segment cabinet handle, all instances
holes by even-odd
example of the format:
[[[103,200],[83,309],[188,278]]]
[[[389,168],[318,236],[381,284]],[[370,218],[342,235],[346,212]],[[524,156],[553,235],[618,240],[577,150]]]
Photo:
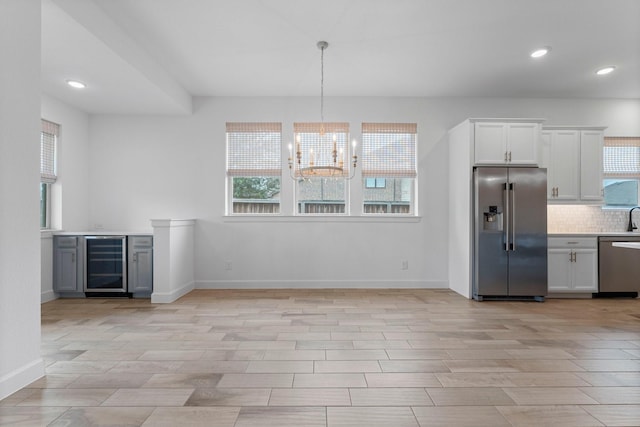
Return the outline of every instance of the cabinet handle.
[[[135,253],[134,252],[132,261],[137,263],[138,259],[137,257],[137,253]]]
[[[75,253],[72,253],[71,256],[71,262],[74,263],[75,263]]]
[[[512,158],[511,151],[509,151],[508,154],[508,161],[511,162]]]
[[[505,164],[508,160],[507,153],[505,150],[504,154],[504,158]]]
[[[577,262],[577,252],[574,251],[573,254],[573,261],[576,262]]]

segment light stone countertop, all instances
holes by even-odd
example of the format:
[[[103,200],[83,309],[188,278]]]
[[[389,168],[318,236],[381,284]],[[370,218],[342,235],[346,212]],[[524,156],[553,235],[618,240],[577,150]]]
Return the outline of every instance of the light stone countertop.
[[[632,237],[640,237],[640,232],[608,232],[604,231],[602,232],[549,232],[547,237],[590,237],[609,236]]]
[[[61,236],[153,236],[153,232],[149,231],[117,231],[97,230],[92,231],[53,231],[51,234]]]

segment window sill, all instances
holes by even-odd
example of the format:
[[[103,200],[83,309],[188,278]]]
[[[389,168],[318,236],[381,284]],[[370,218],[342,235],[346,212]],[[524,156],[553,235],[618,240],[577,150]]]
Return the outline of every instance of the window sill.
[[[226,215],[222,218],[224,222],[244,222],[248,223],[255,222],[330,222],[341,223],[339,222],[349,223],[420,223],[423,217],[417,216],[408,216],[404,215],[384,216],[379,215],[355,216],[337,215],[333,216],[325,215],[291,215],[287,216],[283,215]]]
[[[623,207],[607,206],[603,206],[600,208],[604,211],[608,211],[610,212],[612,211],[629,212],[629,210],[633,207]]]
[[[45,239],[52,238],[55,231],[57,231],[58,230],[48,229],[41,229],[40,231],[40,235],[41,239]]]

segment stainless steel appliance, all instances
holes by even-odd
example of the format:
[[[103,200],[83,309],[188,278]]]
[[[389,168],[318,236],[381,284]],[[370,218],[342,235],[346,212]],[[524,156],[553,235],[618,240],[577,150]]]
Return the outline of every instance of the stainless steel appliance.
[[[523,167],[476,167],[474,171],[474,219],[473,260],[473,298],[480,301],[487,299],[528,299],[543,301],[547,293],[547,190],[546,169]]]
[[[127,294],[127,275],[126,236],[85,236],[84,261],[85,268],[84,283],[84,291],[87,295],[92,294]]]
[[[593,297],[624,296],[637,297],[640,290],[640,250],[612,246],[614,242],[640,242],[640,236],[601,236],[599,239],[598,249],[599,269],[599,292]]]

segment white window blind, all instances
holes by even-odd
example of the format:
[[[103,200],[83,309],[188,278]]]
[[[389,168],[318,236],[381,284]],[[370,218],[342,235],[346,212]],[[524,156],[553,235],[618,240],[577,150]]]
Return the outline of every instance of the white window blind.
[[[603,162],[605,178],[633,178],[640,179],[640,137],[605,137]]]
[[[282,128],[281,123],[264,122],[248,123],[235,122],[226,124],[227,146],[227,176],[281,176],[281,134]]]
[[[417,124],[413,123],[362,123],[362,174],[364,178],[370,177],[375,178],[413,178],[417,177],[416,158]]]
[[[41,135],[41,160],[40,164],[41,178],[41,182],[46,183],[54,183],[56,180],[56,144],[59,133],[59,125],[57,124],[43,119],[41,122],[42,126]]]
[[[313,161],[315,166],[334,166],[332,154],[334,137],[337,154],[336,165],[345,167],[345,172],[349,170],[350,158],[348,146],[349,132],[349,124],[341,122],[302,122],[300,123],[294,123],[294,138],[296,145],[293,149],[293,155],[295,159],[295,152],[299,149],[302,154],[301,164],[302,168],[308,167],[311,159],[311,155],[313,155]]]

